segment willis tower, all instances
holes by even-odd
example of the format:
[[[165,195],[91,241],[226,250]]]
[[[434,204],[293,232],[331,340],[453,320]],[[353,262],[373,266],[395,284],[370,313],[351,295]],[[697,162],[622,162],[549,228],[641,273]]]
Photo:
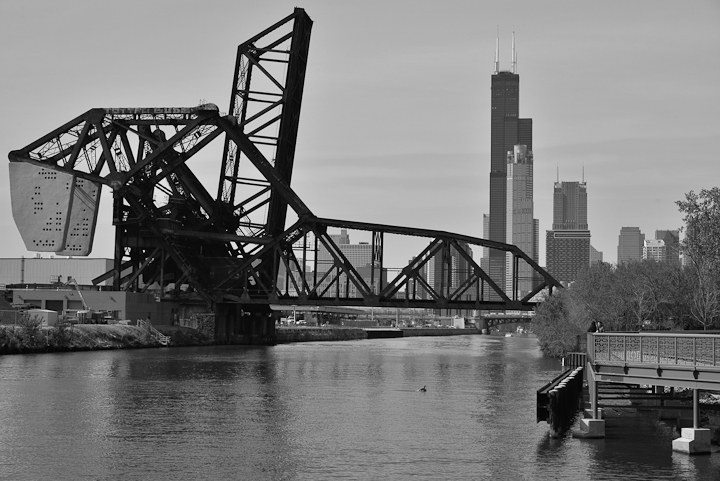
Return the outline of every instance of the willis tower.
[[[494,241],[512,243],[512,239],[506,239],[507,202],[506,198],[507,180],[507,154],[513,151],[515,145],[525,145],[528,150],[532,151],[532,118],[519,118],[519,76],[516,72],[516,52],[513,32],[511,70],[501,71],[499,67],[499,39],[496,40],[495,69],[491,79],[491,157],[489,213],[488,232],[484,232],[484,237]],[[504,252],[488,248],[489,260],[488,273],[496,284],[503,287],[506,285],[506,261]],[[490,292],[491,300],[497,297],[496,293]]]

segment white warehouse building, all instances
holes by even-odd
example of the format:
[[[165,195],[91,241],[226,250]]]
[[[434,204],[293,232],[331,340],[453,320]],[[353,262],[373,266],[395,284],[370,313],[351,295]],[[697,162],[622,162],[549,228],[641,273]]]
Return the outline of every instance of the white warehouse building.
[[[93,285],[92,280],[111,270],[113,266],[113,260],[104,258],[44,257],[38,256],[34,258],[0,258],[0,285],[16,285],[51,284],[59,282],[66,283],[70,276],[80,285]],[[112,278],[97,284],[101,286],[112,286]]]

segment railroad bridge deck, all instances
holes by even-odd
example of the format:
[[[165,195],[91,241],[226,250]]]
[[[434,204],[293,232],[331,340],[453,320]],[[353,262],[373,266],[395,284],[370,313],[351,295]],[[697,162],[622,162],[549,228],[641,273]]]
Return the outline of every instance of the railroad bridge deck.
[[[9,155],[14,218],[28,250],[78,256],[91,254],[102,190],[112,190],[115,237],[113,269],[92,280],[95,285],[112,278],[114,290],[143,291],[158,282],[166,301],[188,304],[203,304],[216,312],[216,341],[246,343],[275,337],[270,305],[412,307],[416,308],[532,311],[537,294],[563,286],[516,245],[441,231],[317,217],[291,187],[312,23],[304,9],[296,8],[293,13],[238,46],[228,114],[208,102],[194,107],[91,109]],[[205,185],[190,167],[189,160],[206,156],[209,144],[223,142],[217,182]],[[372,252],[360,265],[355,265],[330,230],[359,230]],[[491,278],[472,254],[472,249],[485,249],[508,260],[507,279]],[[388,253],[394,237],[422,246],[418,252],[402,244],[403,259],[411,259],[407,264],[388,266]],[[533,280],[531,288],[520,291],[528,277]]]

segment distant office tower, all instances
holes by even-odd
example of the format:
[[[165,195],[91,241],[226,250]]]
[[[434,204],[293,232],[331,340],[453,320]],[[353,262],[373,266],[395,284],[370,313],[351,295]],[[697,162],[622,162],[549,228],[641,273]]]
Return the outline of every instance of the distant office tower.
[[[444,295],[448,290],[452,291],[458,288],[470,277],[471,271],[471,267],[469,262],[465,256],[452,247],[449,251],[449,258],[447,252],[441,249],[424,265],[421,271],[421,275],[425,278],[429,286],[439,295]],[[473,253],[468,243],[464,242],[459,242],[461,249],[465,252],[468,257],[472,259]],[[474,300],[477,293],[471,289],[461,295],[461,299],[468,300]],[[424,289],[419,289],[422,299],[430,299],[433,297],[430,292]],[[446,314],[454,314],[449,311],[443,313],[438,311],[437,314],[441,315]],[[443,265],[446,274],[443,278]]]
[[[482,247],[482,256],[480,260],[480,267],[484,272],[488,273],[490,272],[489,265],[489,253],[490,249],[486,247]],[[489,214],[483,214],[483,230],[482,239],[489,239]],[[482,301],[483,300],[489,300],[489,289],[485,287]]]
[[[585,182],[563,182],[555,182],[553,200],[553,230],[588,230],[587,213],[587,191]]]
[[[664,242],[665,246],[665,261],[675,265],[680,265],[680,247],[679,230],[656,230],[655,234],[655,238]]]
[[[495,63],[495,70],[491,78],[491,149],[489,229],[487,239],[500,242],[509,242],[506,238],[506,223],[507,153],[513,151],[514,145],[525,145],[528,151],[532,151],[532,119],[519,119],[519,76],[516,72],[514,37],[513,42],[511,70],[502,72],[499,67],[499,39],[496,46]],[[489,253],[489,274],[499,287],[505,286],[506,261],[504,252],[492,249]],[[499,297],[492,293],[491,300]]]
[[[645,235],[641,232],[639,227],[622,227],[620,233],[618,241],[618,245],[617,264],[632,261],[638,261],[642,259],[643,248],[645,239]]]
[[[585,182],[555,182],[554,188],[553,207],[553,229],[546,232],[546,269],[557,280],[568,285],[575,280],[581,270],[588,267],[590,263],[590,246],[591,234],[588,229],[587,214],[587,190]]]
[[[378,292],[381,276],[379,268],[372,269],[372,246],[367,242],[362,242],[355,244],[350,243],[350,238],[346,229],[341,229],[341,233],[328,235],[337,244],[338,248],[373,291]],[[330,253],[323,245],[319,245],[317,256],[317,271],[319,275],[324,274],[334,267],[334,258]],[[341,282],[337,283],[336,288],[338,295],[343,296],[356,297],[358,294],[355,285],[351,282],[349,283],[347,293],[346,288],[345,275],[341,275]],[[387,273],[385,268],[382,273],[382,284],[387,283]],[[328,280],[320,284],[320,289],[325,289],[330,284]],[[332,292],[333,287],[330,287],[330,292]]]
[[[645,260],[654,260],[658,262],[665,262],[666,258],[666,248],[665,244],[663,240],[653,239],[649,239],[644,241],[642,258]]]
[[[489,260],[489,251],[490,249],[486,247],[482,247],[482,251],[481,266],[486,272],[488,272]],[[487,214],[483,214],[483,239],[489,239],[489,219],[491,217]]]
[[[596,249],[591,245],[590,248],[590,264],[598,263],[602,263],[603,261],[603,252]]]
[[[512,151],[507,153],[506,222],[506,242],[518,247],[537,263],[538,255],[536,248],[538,235],[537,228],[539,222],[534,218],[533,199],[533,153],[524,145],[515,145]],[[536,285],[535,272],[533,268],[525,262],[519,262],[519,266],[517,291],[520,298],[532,291]],[[512,299],[514,256],[508,252],[506,256],[506,292]]]
[[[471,271],[471,267],[468,259],[455,249],[451,248],[449,252],[449,258],[446,264],[446,252],[442,248],[424,265],[421,271],[421,275],[425,278],[429,286],[437,293],[442,293],[443,289],[448,287],[453,288],[457,288],[470,277]],[[464,242],[459,242],[461,249],[465,252],[468,257],[472,259],[473,253],[468,243]],[[446,276],[442,278],[443,265],[445,262],[445,268]],[[472,299],[472,297],[467,297],[463,296],[464,299]],[[429,292],[423,298],[427,299]],[[468,291],[467,295],[473,294]]]

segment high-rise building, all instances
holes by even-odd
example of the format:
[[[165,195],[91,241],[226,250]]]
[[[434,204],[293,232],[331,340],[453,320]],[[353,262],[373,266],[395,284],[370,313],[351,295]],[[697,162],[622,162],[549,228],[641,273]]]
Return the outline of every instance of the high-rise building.
[[[585,182],[563,182],[555,182],[553,200],[553,230],[588,230],[587,213],[587,191]]]
[[[534,218],[533,197],[533,153],[524,145],[515,145],[512,151],[507,153],[506,222],[506,242],[517,246],[537,263],[538,257],[537,243],[539,222]],[[535,286],[535,270],[523,261],[519,265],[517,292],[521,297],[533,290]],[[512,297],[513,283],[514,256],[508,252],[506,256],[506,293]]]
[[[655,239],[664,241],[665,247],[665,261],[672,264],[679,265],[680,263],[680,247],[679,230],[656,230],[655,235]]]
[[[603,261],[603,252],[598,250],[591,245],[590,248],[590,262],[591,264],[598,263],[602,263]]]
[[[494,73],[491,78],[491,150],[489,227],[487,239],[507,243],[506,215],[507,185],[507,153],[513,151],[515,145],[524,145],[528,151],[532,151],[532,118],[519,119],[519,76],[516,72],[516,58],[513,38],[511,70],[499,70],[499,39],[496,48]],[[505,286],[506,261],[504,252],[492,249],[489,253],[489,274],[498,286]]]
[[[443,294],[445,289],[454,290],[461,286],[470,277],[472,269],[466,257],[453,247],[449,251],[449,258],[446,258],[446,251],[441,249],[432,256],[424,265],[422,269],[421,274],[426,280],[430,288],[439,294]],[[458,242],[461,248],[469,258],[473,258],[473,253],[468,243],[464,242]],[[461,299],[468,300],[474,300],[476,295],[475,291],[471,289],[461,295]],[[417,289],[422,299],[431,299],[430,293],[418,286]],[[444,313],[436,312],[440,315],[460,314],[448,311]],[[443,270],[447,274],[443,277]]]
[[[620,233],[618,240],[618,245],[617,264],[632,261],[638,261],[642,259],[643,249],[645,239],[645,235],[641,232],[639,227],[622,227]]]
[[[575,280],[582,269],[590,265],[591,235],[588,229],[587,214],[587,190],[585,182],[563,182],[554,183],[553,210],[553,229],[546,232],[546,270],[561,283],[569,284]]]
[[[642,258],[645,260],[654,260],[658,262],[666,262],[666,246],[663,240],[655,239],[648,239],[644,241]]]
[[[341,229],[340,234],[330,234],[329,236],[337,246],[341,252],[373,291],[377,292],[380,284],[380,278],[381,274],[377,266],[372,270],[372,246],[367,242],[361,242],[354,244],[350,242],[350,238],[346,229]],[[334,259],[330,252],[321,243],[318,248],[317,257],[317,271],[318,275],[322,275],[334,267]],[[339,295],[343,296],[354,297],[358,296],[357,289],[353,283],[349,283],[346,290],[345,276],[343,274],[340,281],[337,286],[339,290]],[[330,284],[330,280],[320,283],[319,287],[322,291]],[[387,283],[387,273],[385,268],[382,273],[382,282]]]

